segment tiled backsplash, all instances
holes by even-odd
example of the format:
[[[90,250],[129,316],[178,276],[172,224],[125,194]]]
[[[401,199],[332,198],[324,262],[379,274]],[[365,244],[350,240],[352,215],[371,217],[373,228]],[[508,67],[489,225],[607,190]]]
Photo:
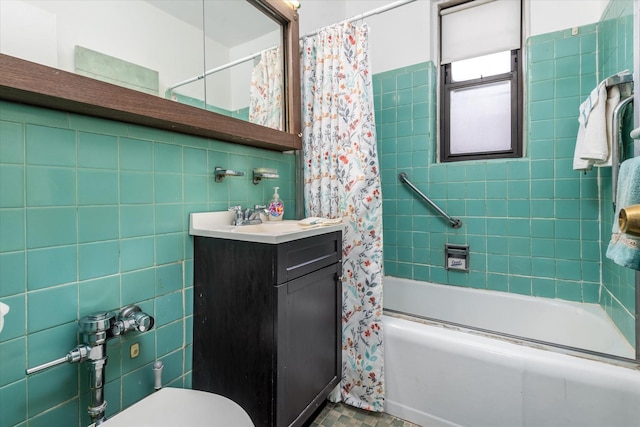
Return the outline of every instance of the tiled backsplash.
[[[77,345],[77,319],[91,313],[115,309],[134,303],[155,316],[156,327],[149,332],[109,342],[106,388],[107,416],[153,392],[152,364],[156,359],[164,362],[164,384],[190,387],[193,289],[193,240],[188,234],[188,214],[192,212],[227,209],[231,204],[247,206],[267,202],[278,184],[290,218],[294,211],[294,156],[115,122],[0,101],[0,300],[10,306],[0,338],[0,425],[58,426],[63,427],[88,425],[88,381],[85,363],[65,365],[26,377],[24,369],[61,357]],[[281,178],[253,185],[251,172],[254,167],[277,168]],[[245,171],[245,177],[226,177],[222,183],[214,183],[213,170],[217,166]],[[140,343],[140,355],[132,360],[128,354],[131,343]]]

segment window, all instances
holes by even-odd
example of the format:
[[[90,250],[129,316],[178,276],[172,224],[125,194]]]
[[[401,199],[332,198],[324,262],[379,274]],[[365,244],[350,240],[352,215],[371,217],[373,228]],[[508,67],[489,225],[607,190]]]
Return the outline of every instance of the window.
[[[440,115],[441,119],[440,138],[440,160],[446,162],[477,159],[522,157],[522,87],[520,49],[520,2],[511,0],[498,0],[492,1],[476,0],[441,10],[441,80]],[[489,21],[493,25],[485,25]]]

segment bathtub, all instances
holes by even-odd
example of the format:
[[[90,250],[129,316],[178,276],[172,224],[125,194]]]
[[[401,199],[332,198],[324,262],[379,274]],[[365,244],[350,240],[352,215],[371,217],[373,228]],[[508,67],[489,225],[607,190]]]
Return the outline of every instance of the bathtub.
[[[553,427],[574,426],[615,427],[636,426],[640,418],[640,367],[637,363],[618,360],[613,363],[592,353],[621,345],[620,352],[624,352],[624,344],[605,336],[595,337],[594,341],[609,348],[599,348],[586,357],[576,352],[540,344],[550,338],[537,334],[531,342],[514,337],[524,335],[515,328],[521,315],[526,330],[547,320],[553,325],[551,333],[554,340],[566,341],[558,335],[558,329],[568,325],[568,335],[573,338],[576,320],[561,319],[560,313],[563,306],[569,318],[582,318],[589,328],[597,324],[588,334],[605,333],[607,329],[594,319],[600,317],[596,308],[558,301],[425,283],[390,277],[384,277],[384,316],[386,393],[385,412],[425,427],[463,426],[474,427]],[[457,319],[452,314],[483,319],[479,329],[487,330],[507,324],[507,336],[496,336],[484,332],[403,315],[396,312],[410,312],[426,318],[437,317],[423,310],[431,306],[445,316],[445,320],[462,325],[473,319]],[[586,339],[570,341],[571,346],[584,347]],[[494,297],[497,301],[485,301]]]

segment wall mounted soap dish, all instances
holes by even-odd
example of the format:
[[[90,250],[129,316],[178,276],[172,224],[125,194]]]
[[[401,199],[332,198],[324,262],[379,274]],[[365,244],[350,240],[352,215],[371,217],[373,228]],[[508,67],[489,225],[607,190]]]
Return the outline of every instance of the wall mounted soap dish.
[[[275,179],[279,178],[279,175],[277,169],[261,168],[253,168],[253,184],[257,184],[263,179]]]
[[[245,176],[244,172],[240,171],[231,170],[222,168],[223,167],[216,167],[215,166],[214,171],[215,182],[222,182],[225,176]]]

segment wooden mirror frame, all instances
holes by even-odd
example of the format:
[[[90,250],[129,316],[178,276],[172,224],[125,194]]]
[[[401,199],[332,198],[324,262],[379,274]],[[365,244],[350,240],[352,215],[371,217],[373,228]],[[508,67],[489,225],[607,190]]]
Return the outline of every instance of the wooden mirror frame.
[[[219,140],[278,151],[284,151],[301,149],[301,117],[299,53],[299,25],[297,12],[283,0],[246,0],[283,25],[285,60],[285,131],[281,131],[162,98],[21,59],[0,53],[0,99],[146,126]]]

